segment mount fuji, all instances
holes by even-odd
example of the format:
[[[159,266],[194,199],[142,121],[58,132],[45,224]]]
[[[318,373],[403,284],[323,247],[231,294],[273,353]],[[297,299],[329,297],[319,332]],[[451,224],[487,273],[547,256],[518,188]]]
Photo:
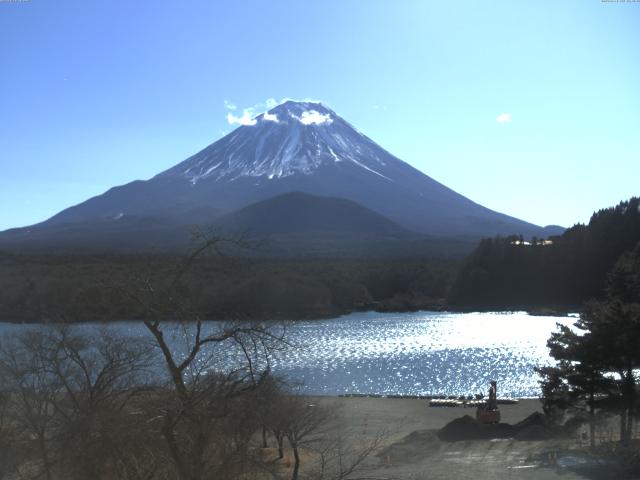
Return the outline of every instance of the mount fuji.
[[[462,237],[473,239],[500,234],[517,234],[542,237],[562,232],[560,227],[541,227],[486,208],[443,185],[389,153],[321,103],[288,101],[264,113],[184,161],[146,181],[136,181],[113,188],[102,194],[65,210],[37,225],[0,233],[0,244],[79,245],[100,238],[104,248],[114,245],[125,246],[129,243],[138,250],[161,242],[180,244],[181,232],[189,225],[214,224],[223,229],[231,225],[251,230],[252,224],[239,221],[257,217],[237,212],[282,195],[280,200],[253,209],[259,211],[262,224],[285,225],[282,219],[276,221],[275,216],[286,215],[305,195],[312,196],[314,205],[304,222],[306,231],[336,230],[336,225],[325,225],[330,218],[343,215],[347,220],[338,223],[346,226],[355,215],[354,224],[366,224],[371,227],[367,234],[376,235],[372,225],[382,226],[381,235],[426,235],[430,237]],[[295,219],[300,218],[299,209],[285,229],[288,234],[296,230]],[[317,229],[308,229],[322,208],[330,208],[318,217]],[[330,202],[330,198],[348,202]]]

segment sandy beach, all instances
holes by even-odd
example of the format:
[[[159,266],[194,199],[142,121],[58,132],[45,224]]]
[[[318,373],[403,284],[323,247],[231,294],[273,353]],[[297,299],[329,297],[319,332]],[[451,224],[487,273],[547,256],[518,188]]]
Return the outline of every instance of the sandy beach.
[[[466,415],[475,416],[475,408],[453,407],[429,407],[429,401],[417,399],[314,397],[313,401],[340,411],[339,417],[344,426],[370,439],[380,432],[385,432],[384,444],[377,455],[368,460],[366,478],[392,478],[412,480],[433,479],[549,479],[608,478],[605,472],[595,472],[589,468],[588,476],[569,465],[572,460],[550,461],[557,454],[561,455],[580,446],[580,439],[558,439],[538,441],[526,441],[511,439],[498,439],[448,442],[440,440],[436,435],[437,431],[453,420]],[[516,424],[535,412],[541,412],[541,402],[536,399],[524,399],[513,405],[500,405],[502,422]]]
[[[396,441],[417,430],[436,430],[441,428],[451,421],[464,415],[475,416],[475,408],[453,407],[429,407],[429,400],[419,399],[380,398],[362,397],[356,398],[316,397],[317,401],[322,404],[333,405],[339,408],[342,414],[354,426],[367,426],[367,430],[372,431],[387,430],[391,441]],[[542,412],[540,400],[536,399],[524,399],[513,405],[500,405],[501,421],[508,423],[516,423],[536,411]]]

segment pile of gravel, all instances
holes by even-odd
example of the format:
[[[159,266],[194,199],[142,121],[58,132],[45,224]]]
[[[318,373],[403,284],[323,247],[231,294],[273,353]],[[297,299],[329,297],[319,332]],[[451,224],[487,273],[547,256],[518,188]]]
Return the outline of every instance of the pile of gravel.
[[[483,424],[479,422],[474,418],[468,415],[455,419],[438,431],[438,438],[443,441],[451,442],[455,441],[514,438],[520,440],[545,440],[551,437],[551,432],[547,426],[546,421],[543,415],[536,412],[515,425],[505,423],[489,424]]]

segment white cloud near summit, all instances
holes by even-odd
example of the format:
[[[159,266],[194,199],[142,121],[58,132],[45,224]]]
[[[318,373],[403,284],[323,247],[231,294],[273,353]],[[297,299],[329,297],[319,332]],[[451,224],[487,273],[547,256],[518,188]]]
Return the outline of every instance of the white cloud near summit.
[[[265,103],[266,108],[270,110],[271,109],[275,107],[279,104],[274,98],[270,98],[266,100]]]
[[[329,114],[322,114],[314,110],[306,111],[302,113],[301,117],[297,118],[299,121],[305,125],[315,124],[319,125],[325,123],[330,124],[334,121]]]
[[[235,113],[238,109],[236,104],[228,100],[224,100],[225,109],[228,111],[226,116],[228,124],[251,126],[256,125],[257,121],[255,117],[263,112],[262,120],[278,123],[280,120],[276,114],[270,114],[269,110],[291,99],[285,98],[278,102],[275,98],[271,97],[264,101],[249,107],[242,109],[242,116]],[[314,110],[302,112],[301,116],[293,116],[294,119],[305,125],[313,125],[330,124],[334,121],[330,114],[323,114]],[[319,103],[317,100],[306,99],[303,101]]]
[[[228,112],[226,117],[229,124],[247,125],[251,126],[256,124],[257,122],[254,118],[254,111],[253,107],[243,109],[242,115],[239,116],[234,113],[237,109],[237,105],[232,102],[228,100],[224,100],[224,105]]]
[[[268,121],[276,122],[277,123],[279,122],[278,118],[276,114],[271,114],[267,112],[265,112],[263,116],[263,120]]]
[[[241,117],[233,113],[233,112],[237,110],[237,105],[230,101],[224,99],[224,105],[228,112],[226,117],[229,124],[234,125],[234,124],[252,126],[258,122],[254,117],[261,111],[266,110],[263,117],[264,120],[269,121],[278,122],[277,114],[269,114],[266,112],[279,104],[274,98],[269,98],[265,101],[243,109]]]
[[[512,119],[512,115],[509,113],[502,113],[496,117],[496,122],[499,123],[510,123]]]
[[[251,126],[255,125],[258,121],[253,118],[252,119],[253,113],[252,109],[244,109],[242,116],[239,117],[230,112],[227,115],[227,120],[229,124],[235,124]]]

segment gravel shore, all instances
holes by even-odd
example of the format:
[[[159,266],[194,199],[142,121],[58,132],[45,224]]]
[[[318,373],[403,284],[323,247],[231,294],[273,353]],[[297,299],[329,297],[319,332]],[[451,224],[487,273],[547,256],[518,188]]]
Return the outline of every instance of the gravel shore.
[[[539,480],[561,478],[565,480],[584,478],[611,478],[611,470],[591,468],[588,463],[579,468],[567,468],[570,456],[576,457],[581,447],[578,439],[557,439],[538,441],[526,441],[511,439],[499,439],[444,442],[437,437],[437,431],[453,420],[466,415],[475,416],[475,408],[453,407],[429,407],[429,401],[424,399],[374,398],[366,397],[349,398],[326,397],[313,397],[313,401],[340,412],[340,419],[350,428],[372,438],[380,431],[386,432],[383,448],[373,457],[368,460],[368,478],[391,478],[415,480],[430,479],[467,479],[471,480],[518,479]],[[502,422],[516,424],[535,412],[541,412],[541,402],[536,399],[524,399],[513,405],[500,405]]]

